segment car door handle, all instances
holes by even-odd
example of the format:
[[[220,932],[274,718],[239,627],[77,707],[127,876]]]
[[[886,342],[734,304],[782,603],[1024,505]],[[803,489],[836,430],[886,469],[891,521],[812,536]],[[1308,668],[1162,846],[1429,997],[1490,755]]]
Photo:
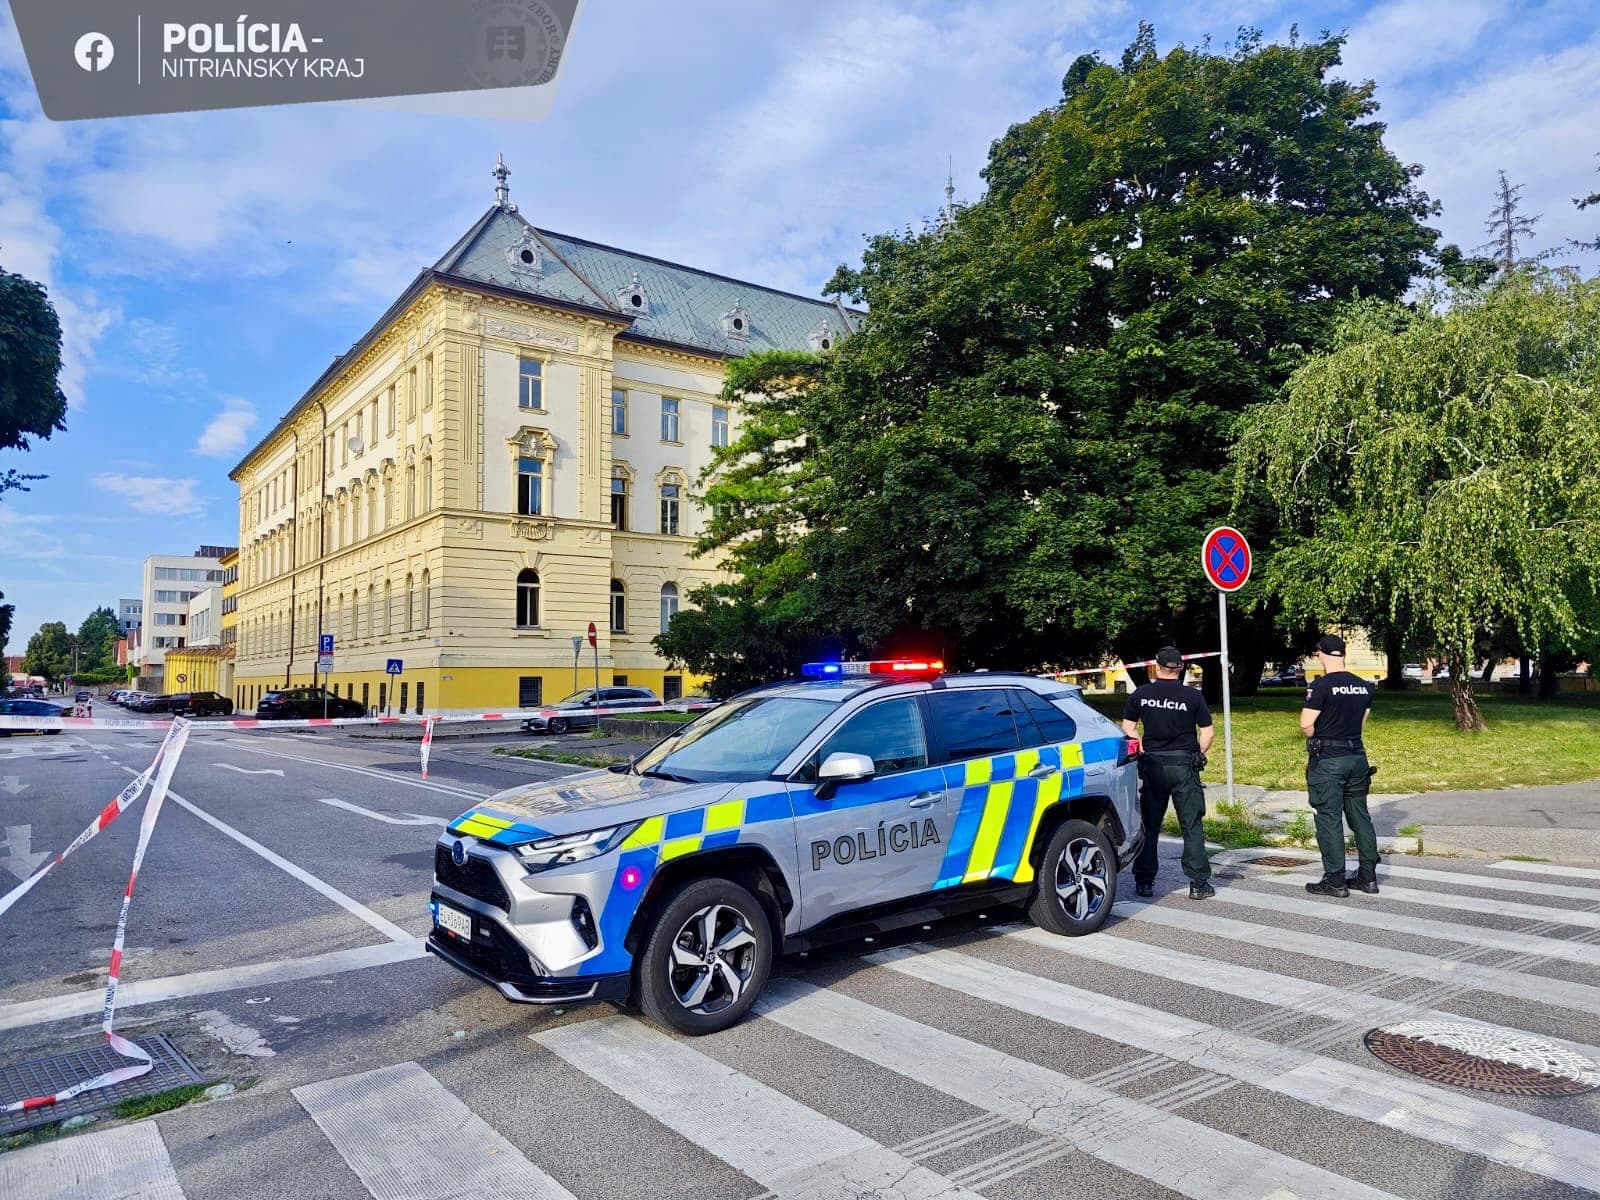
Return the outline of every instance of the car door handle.
[[[1060,768],[1052,764],[1041,763],[1035,767],[1028,773],[1030,777],[1041,778],[1050,774],[1058,772]]]
[[[911,798],[908,803],[911,808],[924,809],[932,806],[944,797],[943,791],[925,791]]]

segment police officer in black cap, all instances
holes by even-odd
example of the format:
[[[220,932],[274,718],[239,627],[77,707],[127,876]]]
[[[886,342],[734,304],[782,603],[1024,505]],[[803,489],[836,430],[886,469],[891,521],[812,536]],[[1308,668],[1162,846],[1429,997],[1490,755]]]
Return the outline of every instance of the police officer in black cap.
[[[1362,733],[1372,706],[1374,686],[1345,668],[1346,643],[1338,635],[1328,634],[1316,646],[1324,673],[1309,686],[1299,725],[1308,742],[1307,782],[1324,873],[1323,880],[1305,886],[1313,894],[1347,898],[1350,887],[1371,895],[1379,892],[1375,871],[1379,855],[1367,802],[1370,780],[1375,773],[1366,756]],[[1357,874],[1346,877],[1344,824],[1348,823],[1355,842],[1359,864]]]
[[[1213,721],[1201,691],[1182,684],[1183,658],[1175,647],[1160,648],[1155,658],[1156,679],[1137,688],[1126,703],[1122,728],[1129,737],[1138,736],[1138,722],[1144,723],[1143,750],[1140,762],[1141,806],[1146,839],[1133,867],[1137,895],[1151,897],[1157,868],[1158,839],[1170,797],[1183,834],[1182,868],[1190,881],[1190,899],[1197,900],[1213,896],[1210,862],[1206,853],[1202,820],[1205,810],[1204,794],[1199,775],[1214,737]]]

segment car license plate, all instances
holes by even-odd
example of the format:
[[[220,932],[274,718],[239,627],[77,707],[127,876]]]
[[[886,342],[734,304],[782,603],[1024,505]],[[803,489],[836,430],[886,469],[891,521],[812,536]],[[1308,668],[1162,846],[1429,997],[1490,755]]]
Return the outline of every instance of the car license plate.
[[[470,941],[472,937],[472,920],[469,915],[441,903],[437,905],[436,924],[448,932]]]

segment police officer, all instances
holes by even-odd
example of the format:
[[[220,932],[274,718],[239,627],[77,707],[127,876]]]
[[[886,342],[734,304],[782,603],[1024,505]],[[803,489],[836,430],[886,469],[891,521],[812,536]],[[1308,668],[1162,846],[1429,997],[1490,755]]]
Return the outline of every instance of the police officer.
[[[1137,895],[1151,897],[1157,868],[1158,839],[1170,797],[1183,833],[1182,869],[1190,881],[1189,899],[1200,900],[1214,895],[1202,824],[1205,806],[1199,774],[1214,738],[1213,721],[1201,691],[1182,684],[1183,658],[1177,649],[1168,645],[1156,652],[1156,679],[1134,690],[1126,704],[1122,727],[1127,736],[1138,736],[1138,723],[1144,723],[1143,748],[1139,769],[1145,841],[1133,867]]]
[[[1329,634],[1320,639],[1317,648],[1324,674],[1309,686],[1299,725],[1308,742],[1307,782],[1324,873],[1323,880],[1305,885],[1309,893],[1344,898],[1352,887],[1367,894],[1379,893],[1375,870],[1379,855],[1367,803],[1370,780],[1375,773],[1366,756],[1362,733],[1372,705],[1373,685],[1345,669],[1346,643],[1337,635]],[[1346,877],[1344,825],[1347,821],[1355,841],[1359,862],[1357,874]]]

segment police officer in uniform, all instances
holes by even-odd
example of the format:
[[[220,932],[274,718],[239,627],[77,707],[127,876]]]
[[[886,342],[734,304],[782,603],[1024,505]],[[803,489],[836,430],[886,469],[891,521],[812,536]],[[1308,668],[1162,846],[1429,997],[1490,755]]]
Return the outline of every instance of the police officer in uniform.
[[[1305,885],[1308,893],[1345,898],[1351,887],[1368,894],[1379,893],[1375,870],[1378,860],[1376,839],[1367,804],[1370,779],[1375,772],[1366,756],[1362,733],[1372,705],[1374,686],[1345,669],[1346,643],[1333,633],[1321,638],[1317,647],[1324,674],[1310,685],[1300,717],[1300,729],[1307,739],[1307,782],[1324,873],[1323,880]],[[1346,877],[1344,825],[1348,822],[1360,859],[1357,874]]]
[[[1170,797],[1183,833],[1182,869],[1190,881],[1190,899],[1198,900],[1213,896],[1210,862],[1205,850],[1202,820],[1206,808],[1199,774],[1214,738],[1213,721],[1201,691],[1182,684],[1183,658],[1175,647],[1160,648],[1155,658],[1156,679],[1134,690],[1127,702],[1121,727],[1129,737],[1138,736],[1138,723],[1143,722],[1143,749],[1139,768],[1145,841],[1133,867],[1137,895],[1151,897],[1157,868],[1158,839]]]

